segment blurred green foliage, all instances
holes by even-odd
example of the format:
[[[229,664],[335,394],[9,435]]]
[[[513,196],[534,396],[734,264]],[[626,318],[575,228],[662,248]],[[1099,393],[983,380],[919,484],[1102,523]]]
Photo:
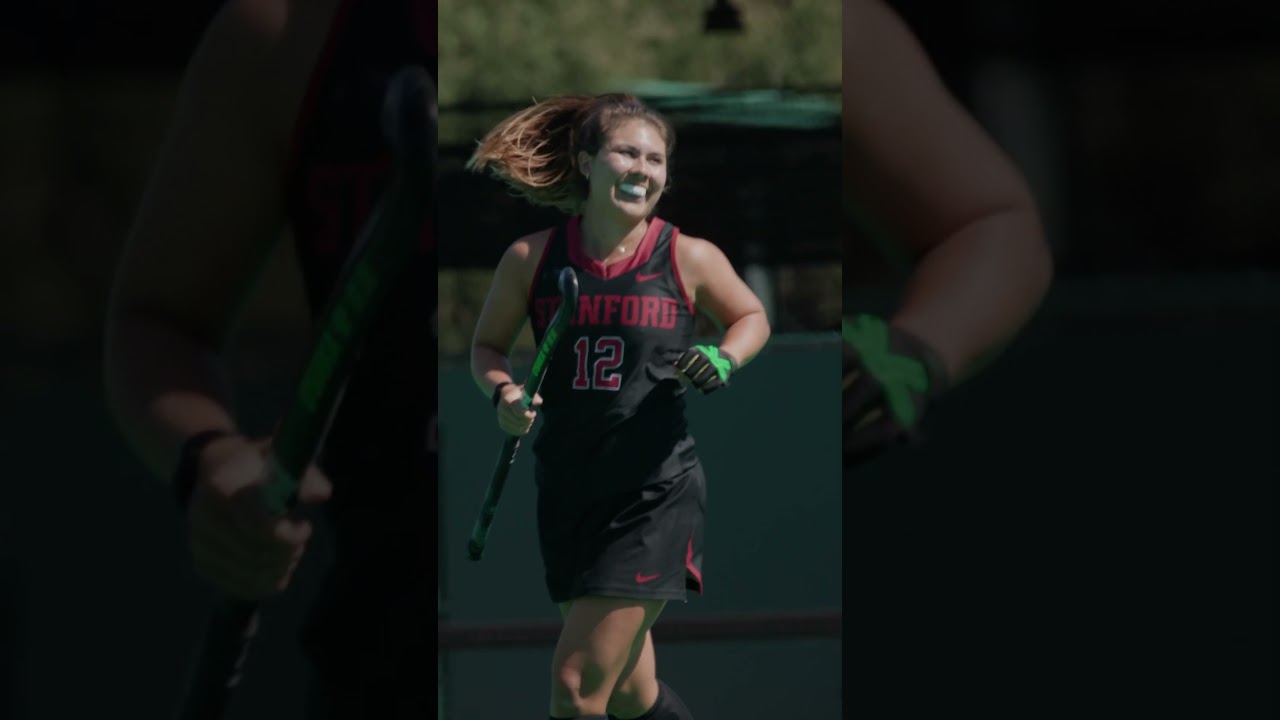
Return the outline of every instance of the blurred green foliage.
[[[703,22],[711,0],[650,0],[644,3],[619,0],[521,0],[440,0],[440,93],[442,105],[520,101],[553,94],[603,92],[635,79],[699,82],[727,88],[839,86],[841,75],[841,4],[833,0],[735,0],[746,26],[744,33],[704,33]]]

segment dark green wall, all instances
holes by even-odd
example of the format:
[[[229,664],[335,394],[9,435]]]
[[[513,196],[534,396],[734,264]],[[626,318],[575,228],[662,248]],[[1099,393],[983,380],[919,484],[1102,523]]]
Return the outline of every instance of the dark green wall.
[[[705,595],[667,606],[666,617],[728,612],[834,609],[841,605],[841,548],[838,405],[831,393],[834,380],[811,383],[809,379],[838,377],[839,347],[828,343],[824,349],[779,349],[760,355],[725,392],[689,399],[689,416],[708,479],[708,509],[704,566]],[[555,619],[559,613],[546,597],[536,535],[531,455],[526,448],[518,457],[496,517],[484,561],[474,565],[465,559],[465,546],[502,440],[488,402],[474,387],[465,368],[441,372],[442,428],[447,614],[459,621]],[[835,717],[839,710],[839,640],[678,644],[656,649],[661,676],[680,692],[698,718]],[[547,703],[551,648],[459,651],[448,656],[453,720],[540,717]],[[769,688],[767,692],[743,693],[743,687]]]

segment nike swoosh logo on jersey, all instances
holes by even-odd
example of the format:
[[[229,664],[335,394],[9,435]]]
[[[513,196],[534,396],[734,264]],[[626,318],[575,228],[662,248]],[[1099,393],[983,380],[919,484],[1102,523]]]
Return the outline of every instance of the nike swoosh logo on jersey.
[[[660,577],[661,574],[647,575],[647,576],[640,573],[637,573],[635,577],[636,582],[641,584],[646,583]]]
[[[637,273],[636,278],[636,282],[640,283],[660,277],[664,274],[660,272],[659,273],[647,274],[643,274]]]

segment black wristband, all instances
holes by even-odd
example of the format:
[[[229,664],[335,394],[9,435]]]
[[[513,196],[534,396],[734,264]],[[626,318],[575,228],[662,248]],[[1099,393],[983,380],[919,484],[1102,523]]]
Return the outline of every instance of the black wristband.
[[[729,361],[730,367],[730,373],[731,375],[738,370],[739,364],[735,357],[721,349],[717,348],[718,355],[723,358]]]
[[[928,378],[928,389],[925,395],[932,401],[937,399],[949,389],[950,380],[942,362],[930,345],[920,338],[908,332],[890,325],[892,337],[890,344],[891,349],[898,352],[903,352],[917,358],[925,368]]]
[[[185,513],[198,475],[200,453],[212,442],[236,434],[226,430],[208,430],[190,436],[182,445],[179,452],[179,460],[171,481],[171,486],[178,509]]]
[[[501,395],[502,391],[506,386],[515,384],[509,381],[505,381],[499,383],[494,389],[491,400],[494,407],[497,407],[501,399]]]

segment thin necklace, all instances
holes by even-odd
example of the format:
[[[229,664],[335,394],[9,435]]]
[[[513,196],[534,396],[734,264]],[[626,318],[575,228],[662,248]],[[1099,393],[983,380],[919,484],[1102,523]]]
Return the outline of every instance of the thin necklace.
[[[627,248],[626,248],[625,244],[620,244],[606,256],[606,260],[610,257],[616,255],[620,256],[625,254]]]

